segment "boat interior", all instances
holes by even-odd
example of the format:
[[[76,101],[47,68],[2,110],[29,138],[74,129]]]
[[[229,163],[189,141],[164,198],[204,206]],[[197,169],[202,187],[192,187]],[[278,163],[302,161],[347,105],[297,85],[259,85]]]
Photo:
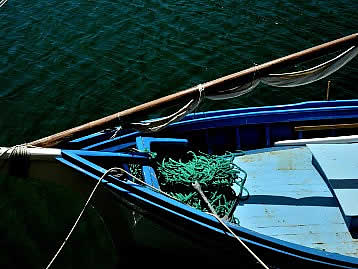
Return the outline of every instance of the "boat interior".
[[[211,154],[221,154],[227,151],[245,153],[235,157],[234,162],[247,173],[245,196],[235,208],[234,215],[240,222],[240,226],[268,236],[307,247],[358,258],[358,181],[358,160],[356,153],[358,149],[357,139],[358,131],[356,104],[348,102],[336,110],[326,109],[325,105],[331,103],[317,103],[303,103],[290,109],[270,108],[245,109],[219,112],[187,116],[185,120],[174,124],[154,135],[144,135],[137,132],[118,132],[117,137],[113,138],[113,131],[97,134],[72,141],[69,146],[90,152],[97,151],[112,157],[134,146],[140,151],[170,152],[178,154],[191,150],[202,151]],[[143,163],[144,180],[155,187],[160,188],[154,169],[148,164]],[[109,169],[113,162],[104,162],[100,157],[96,165]],[[296,112],[305,110],[304,119]],[[326,137],[343,140],[337,141],[326,140]],[[234,187],[237,194],[241,191]]]
[[[249,193],[248,199],[241,201],[234,214],[239,219],[242,226],[269,236],[316,249],[351,256],[358,257],[357,223],[358,211],[358,191],[357,178],[358,160],[354,157],[358,144],[313,144],[305,146],[292,146],[278,147],[249,151],[244,155],[236,158],[235,162],[247,172],[248,178],[245,185]],[[355,167],[355,176],[351,176],[354,172]]]

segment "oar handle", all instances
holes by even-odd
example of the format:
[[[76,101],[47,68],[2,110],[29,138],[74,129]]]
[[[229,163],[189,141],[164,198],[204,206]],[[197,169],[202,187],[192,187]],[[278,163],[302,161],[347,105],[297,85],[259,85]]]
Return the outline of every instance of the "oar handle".
[[[193,97],[198,94],[198,90],[201,88],[205,89],[205,93],[213,93],[234,87],[241,84],[252,80],[254,75],[257,78],[281,68],[301,62],[319,57],[332,52],[358,44],[358,32],[351,35],[332,41],[271,61],[246,69],[242,71],[219,78],[188,89],[145,103],[108,116],[56,134],[28,143],[33,146],[44,147],[52,147],[64,142],[95,132],[108,128],[117,126],[130,119],[153,111],[161,107],[167,107]]]

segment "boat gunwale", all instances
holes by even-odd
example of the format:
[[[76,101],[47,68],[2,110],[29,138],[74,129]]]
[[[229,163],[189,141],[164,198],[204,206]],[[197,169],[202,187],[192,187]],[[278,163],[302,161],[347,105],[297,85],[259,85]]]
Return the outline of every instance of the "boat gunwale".
[[[355,106],[329,106],[299,109],[301,108],[294,108],[284,109],[287,107],[281,106],[275,106],[276,110],[267,110],[261,109],[258,111],[242,112],[241,109],[233,110],[229,110],[230,114],[222,114],[225,110],[218,111],[218,115],[213,112],[204,112],[197,117],[190,119],[185,118],[178,122],[173,123],[167,126],[166,130],[177,130],[177,132],[188,131],[194,131],[221,128],[233,126],[234,127],[239,127],[243,125],[266,124],[274,124],[287,122],[316,120],[325,119],[348,119],[353,117],[358,117],[358,99]],[[88,145],[82,148],[88,150],[106,150],[118,141],[123,138],[119,136],[114,138],[110,138],[103,141]],[[137,131],[133,131],[132,133],[128,133],[122,137],[134,137],[139,136],[141,133]],[[355,115],[351,113],[355,111]]]
[[[298,110],[307,109],[328,108],[330,109],[338,107],[346,107],[346,109],[358,107],[358,99],[351,100],[318,101],[307,101],[293,104],[277,105],[253,107],[249,107],[219,110],[202,112],[191,113],[185,116],[181,121],[170,124],[167,128],[173,128],[179,125],[190,124],[194,121],[205,121],[214,118],[220,119],[220,116],[226,116],[230,115],[230,117],[241,115],[253,115],[249,113],[255,114],[259,112],[266,113],[276,112],[282,110],[286,111],[289,110]],[[118,129],[114,129],[107,132],[98,132],[75,139],[69,142],[70,148],[75,146],[77,144],[88,142],[82,149],[91,149],[119,139],[119,137],[111,138]],[[124,136],[137,134],[140,132],[132,130],[133,131],[122,135]],[[118,136],[121,136],[120,131]],[[92,143],[91,140],[95,140]]]
[[[234,239],[233,235],[227,233],[222,227],[215,217],[166,196],[145,186],[134,183],[130,181],[123,181],[116,179],[114,184],[113,180],[104,180],[104,184],[108,188],[121,193],[120,199],[124,199],[137,206],[139,206],[146,212],[153,212],[148,214],[153,218],[161,220],[166,219],[165,223],[170,223],[166,217],[174,217],[198,225],[197,229],[208,233],[210,231],[222,236],[227,236],[227,239]],[[328,252],[304,246],[259,233],[253,230],[230,223],[226,223],[241,239],[247,243],[287,255],[322,264],[338,266],[345,268],[351,268],[351,266],[358,266],[358,258],[352,257],[337,253]],[[79,152],[65,152],[66,158],[58,158],[59,161],[68,165],[75,169],[83,172],[88,176],[98,181],[102,175],[106,170],[83,158],[78,155]],[[86,168],[92,168],[93,172],[87,172]],[[161,217],[155,216],[154,212],[159,212]],[[73,163],[74,159],[78,164]],[[93,171],[99,173],[97,175]]]
[[[337,111],[352,117],[351,112],[355,112],[353,116],[358,117],[358,100],[343,101],[306,102],[298,104],[306,106],[312,104],[315,106],[302,109],[294,105],[296,104],[268,107],[271,109],[265,109],[265,107],[261,107],[254,111],[247,109],[224,110],[202,113],[198,117],[198,114],[184,118],[181,122],[171,124],[168,128],[176,128],[188,124],[192,125],[200,121],[208,122],[206,121],[220,120],[226,117],[236,117],[241,118],[250,117],[257,118],[266,115],[282,115],[304,113],[304,115],[311,113],[324,112],[324,114],[314,115],[313,119],[326,118],[342,118],[342,115],[337,115]],[[141,207],[149,207],[149,212],[155,208],[162,215],[175,216],[197,224],[203,229],[207,229],[227,235],[221,228],[219,222],[211,215],[205,213],[167,197],[161,194],[142,186],[128,182],[119,182],[106,182],[107,187],[113,188],[127,199],[134,203],[139,203]],[[256,245],[289,255],[316,262],[345,267],[358,266],[358,258],[337,253],[332,253],[321,250],[303,246],[298,244],[289,242],[265,235],[249,229],[231,224],[229,224],[231,228],[235,230],[243,240]],[[58,158],[58,160],[66,163],[76,169],[86,173],[86,169],[90,168],[99,173],[96,175],[88,171],[87,175],[97,180],[101,177],[98,174],[102,174],[106,171],[81,157],[79,152],[66,155],[71,159]],[[104,141],[104,144],[109,143],[113,143],[113,139]],[[236,114],[225,115],[225,110]],[[307,117],[301,116],[296,118],[297,120],[303,118],[307,121]],[[282,119],[275,118],[275,122],[283,122]],[[136,132],[128,134],[135,136],[141,134]],[[247,120],[241,124],[248,124]],[[241,111],[247,111],[244,113],[237,113]],[[121,140],[116,139],[115,143]],[[256,122],[249,122],[253,124]]]

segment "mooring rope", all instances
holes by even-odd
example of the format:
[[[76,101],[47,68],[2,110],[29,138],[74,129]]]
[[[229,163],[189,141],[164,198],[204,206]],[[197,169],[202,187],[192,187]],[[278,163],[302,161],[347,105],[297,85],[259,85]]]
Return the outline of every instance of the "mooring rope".
[[[269,268],[253,251],[236,235],[222,220],[218,215],[215,210],[210,203],[202,190],[200,185],[198,181],[195,181],[192,185],[193,187],[200,195],[209,208],[212,214],[225,228],[226,229],[234,236],[237,241],[239,241],[242,246],[259,262],[265,269],[269,269]]]
[[[46,269],[49,269],[52,265],[53,263],[61,252],[80,220],[82,216],[93,196],[98,187],[104,178],[106,176],[111,172],[116,171],[120,171],[125,173],[141,183],[152,188],[169,197],[174,198],[160,190],[141,180],[125,170],[121,168],[115,167],[112,168],[108,169],[101,177],[96,184],[88,198],[76,220],[68,234],[59,248],[49,263],[46,267]]]
[[[10,159],[17,158],[27,156],[27,158],[30,154],[28,150],[26,149],[31,148],[42,148],[40,147],[34,146],[30,144],[24,143],[22,144],[15,145],[7,148],[6,147],[2,148],[0,146],[0,150],[3,150],[2,152],[0,151],[0,158],[7,159],[12,160]],[[5,158],[6,153],[8,156]]]
[[[224,227],[226,229],[233,235],[235,239],[239,241],[242,246],[266,269],[270,269],[269,268],[252,250],[234,233],[223,221],[217,214],[212,206],[201,189],[200,185],[197,180],[192,185],[195,190],[199,192],[200,195],[207,204],[210,209],[211,213],[212,214],[208,213],[208,214],[213,215]],[[157,188],[147,183],[136,177],[130,173],[121,168],[118,168],[123,172],[124,172],[129,175],[136,180],[165,195],[173,199],[178,200]]]
[[[30,154],[27,148],[26,144],[19,144],[21,145],[17,145],[7,148],[0,148],[0,159],[5,160],[2,162],[0,162],[0,166],[1,170],[6,164],[6,161],[10,161],[9,170],[10,174],[18,175],[22,175],[22,172],[26,174],[28,169],[30,157]],[[16,164],[13,163],[15,162]]]
[[[119,170],[123,170],[123,169],[115,167],[107,170],[101,177],[93,189],[76,220],[68,234],[64,240],[60,247],[47,266],[46,269],[50,268],[53,263],[60,253],[75,229],[81,218],[89,203],[98,187],[102,181],[104,177],[110,173],[110,172]]]
[[[208,213],[208,214],[212,215],[230,232],[242,245],[265,269],[269,269],[269,268],[252,250],[234,233],[223,221],[217,214],[212,206],[201,189],[200,185],[197,180],[196,182],[192,184],[192,185],[196,191],[198,191],[200,195],[207,204],[210,209],[211,213],[212,214]],[[124,172],[140,182],[161,193],[171,198],[180,201],[174,197],[171,196],[157,188],[147,183],[136,177],[130,173],[121,168],[119,169],[123,172]]]
[[[5,156],[7,154],[9,155],[4,159],[9,159],[25,157],[29,156],[29,154],[27,150],[27,146],[24,144],[20,144],[22,145],[17,145],[7,148],[2,152],[0,152],[0,158]]]
[[[1,0],[0,3],[0,8],[8,1],[6,0]]]
[[[136,130],[147,133],[156,132],[166,127],[171,123],[179,121],[183,118],[189,113],[195,110],[199,105],[204,95],[204,87],[201,83],[197,87],[198,92],[199,96],[193,98],[186,104],[177,111],[168,116],[161,117],[157,119],[146,120],[138,122],[129,123],[130,128],[134,128]],[[118,112],[117,117],[120,122],[121,122],[120,112]]]
[[[149,184],[128,172],[122,168],[114,167],[107,170],[101,177],[96,184],[88,198],[81,211],[70,231],[64,240],[60,247],[47,266],[46,269],[49,269],[55,260],[61,252],[66,243],[72,234],[87,207],[95,192],[105,176],[107,176],[110,172],[115,171],[120,171],[135,179],[137,181],[168,197],[178,201],[180,201],[159,189]],[[235,234],[221,219],[216,213],[208,201],[205,195],[202,191],[199,183],[197,181],[195,182],[199,185],[193,184],[193,187],[198,191],[208,205],[212,214],[207,213],[214,216],[243,246],[265,269],[269,269],[269,267],[263,263],[259,257]]]

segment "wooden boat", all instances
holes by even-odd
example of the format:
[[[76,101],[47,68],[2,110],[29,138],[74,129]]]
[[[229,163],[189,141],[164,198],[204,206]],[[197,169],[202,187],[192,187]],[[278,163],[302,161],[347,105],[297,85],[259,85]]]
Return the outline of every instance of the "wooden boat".
[[[357,55],[358,33],[294,54],[290,55],[140,106],[113,115],[25,145],[9,148],[2,148],[1,156],[6,169],[13,174],[60,182],[87,195],[102,182],[93,199],[93,203],[102,216],[122,257],[142,258],[149,263],[153,260],[178,257],[174,263],[189,263],[184,257],[189,257],[199,264],[227,263],[249,268],[255,267],[284,268],[293,264],[298,266],[309,265],[318,268],[358,268],[358,157],[358,100],[316,101],[276,106],[242,108],[186,114],[194,109],[204,96],[214,99],[222,99],[243,94],[261,82],[276,86],[297,86],[325,77]],[[184,159],[180,165],[187,163],[193,153],[203,155],[208,159],[215,156],[227,161],[230,152],[230,164],[226,169],[234,169],[239,184],[229,185],[235,196],[230,208],[221,215],[206,202],[212,188],[205,191],[193,187],[193,191],[202,202],[203,210],[179,200],[173,193],[196,183],[204,190],[209,183],[223,175],[217,174],[211,177],[211,181],[202,182],[191,173],[188,177],[191,181],[184,187],[167,182],[165,186],[160,164],[169,157],[176,160]],[[304,71],[280,74],[271,73],[279,68],[349,47],[346,51],[326,63]],[[186,105],[168,117],[134,123],[130,121],[162,105],[166,106],[182,100],[188,101]],[[173,184],[176,190],[167,191]],[[110,172],[114,166],[115,173]]]

